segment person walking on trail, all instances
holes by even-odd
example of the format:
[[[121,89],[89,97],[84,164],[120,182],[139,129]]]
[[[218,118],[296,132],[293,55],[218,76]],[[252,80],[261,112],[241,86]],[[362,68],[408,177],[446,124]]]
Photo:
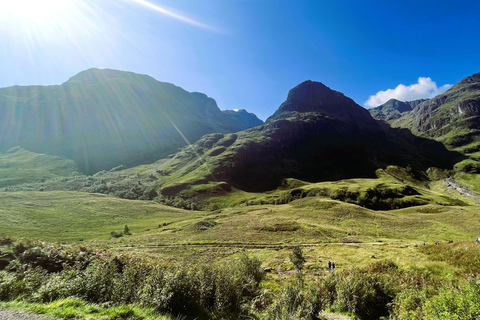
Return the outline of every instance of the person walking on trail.
[[[329,272],[331,269],[332,265],[331,261],[328,261],[328,266]]]
[[[335,262],[332,262],[331,265],[333,272],[335,269]]]

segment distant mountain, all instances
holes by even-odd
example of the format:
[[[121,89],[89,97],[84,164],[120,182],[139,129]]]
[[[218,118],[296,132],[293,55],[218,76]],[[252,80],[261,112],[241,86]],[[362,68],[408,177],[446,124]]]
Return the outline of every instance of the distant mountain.
[[[369,109],[369,111],[373,118],[380,120],[390,121],[391,120],[397,119],[401,117],[403,113],[411,111],[418,105],[428,99],[421,99],[412,101],[408,101],[404,102],[394,99],[390,99],[390,100],[383,104],[375,108]]]
[[[231,119],[231,127],[233,132],[245,130],[247,128],[251,128],[263,124],[263,121],[259,119],[256,115],[252,113],[248,113],[244,108],[239,110],[223,110],[222,112],[226,115]]]
[[[351,99],[319,82],[305,81],[289,91],[287,99],[263,125],[233,134],[212,134],[204,136],[195,144],[183,150],[164,162],[161,181],[163,195],[172,196],[183,190],[200,190],[202,185],[213,183],[221,183],[222,189],[227,190],[232,187],[247,191],[264,191],[277,188],[285,178],[294,178],[310,182],[365,177],[375,177],[375,170],[389,165],[410,166],[414,168],[425,169],[431,166],[444,167],[451,167],[456,154],[447,151],[442,144],[414,136],[406,129],[393,129],[387,125],[372,118],[368,111],[357,104]]]
[[[391,122],[395,126],[402,127],[410,129],[414,133],[421,136],[435,139],[444,143],[449,147],[465,153],[480,151],[480,73],[477,73],[463,79],[444,93],[422,103],[410,112]]]
[[[61,156],[74,160],[83,173],[91,173],[121,165],[131,165],[150,162],[174,152],[180,147],[193,142],[205,134],[214,132],[225,133],[243,130],[264,123],[254,115],[243,111],[237,113],[221,112],[214,100],[201,93],[190,93],[172,84],[158,81],[148,76],[123,71],[91,69],[79,73],[61,85],[45,86],[17,86],[0,89],[0,151],[17,146],[36,152]]]

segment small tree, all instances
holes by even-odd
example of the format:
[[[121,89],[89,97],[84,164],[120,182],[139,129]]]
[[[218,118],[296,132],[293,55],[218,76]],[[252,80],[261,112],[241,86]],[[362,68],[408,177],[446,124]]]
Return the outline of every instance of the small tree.
[[[290,253],[289,258],[292,263],[296,269],[300,272],[301,272],[306,261],[306,260],[303,256],[303,254],[301,248],[298,246],[296,246],[292,248],[292,252]]]

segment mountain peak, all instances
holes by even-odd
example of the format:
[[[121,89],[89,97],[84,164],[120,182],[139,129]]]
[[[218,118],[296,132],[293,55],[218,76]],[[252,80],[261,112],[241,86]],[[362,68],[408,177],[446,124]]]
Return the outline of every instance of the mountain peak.
[[[282,103],[276,112],[272,116],[267,119],[267,122],[278,118],[282,118],[289,113],[294,112],[304,113],[309,112],[313,112],[336,118],[343,120],[363,120],[370,121],[372,120],[367,110],[358,105],[351,99],[339,92],[331,89],[322,83],[314,81],[308,80],[301,83],[289,91],[286,101]]]
[[[155,80],[149,76],[126,71],[123,71],[111,69],[105,69],[91,68],[80,72],[68,80],[67,83],[84,83],[91,84],[111,80],[116,80],[120,79],[127,80],[137,81],[140,79],[148,79]]]
[[[476,73],[464,78],[459,82],[458,81],[457,85],[467,84],[476,83],[480,83],[480,73]]]

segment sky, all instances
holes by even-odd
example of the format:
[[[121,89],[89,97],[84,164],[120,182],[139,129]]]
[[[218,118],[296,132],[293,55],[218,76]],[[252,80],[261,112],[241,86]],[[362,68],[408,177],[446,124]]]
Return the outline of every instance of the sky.
[[[319,81],[351,98],[364,107],[373,107],[393,98],[404,100],[433,97],[467,76],[480,71],[480,1],[458,1],[427,0],[417,1],[268,0],[0,0],[0,86],[61,84],[82,70],[93,68],[109,68],[147,74],[160,81],[173,83],[189,91],[202,92],[215,99],[220,109],[246,109],[264,120],[273,113],[286,98],[289,90],[305,80]]]

